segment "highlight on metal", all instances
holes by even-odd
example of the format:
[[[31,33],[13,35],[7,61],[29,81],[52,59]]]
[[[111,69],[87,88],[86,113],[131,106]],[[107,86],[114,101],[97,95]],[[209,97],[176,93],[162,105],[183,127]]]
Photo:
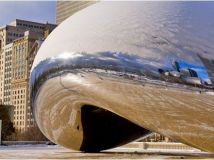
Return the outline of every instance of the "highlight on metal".
[[[179,15],[182,5],[172,10],[172,15],[164,12],[165,8],[176,7],[167,2],[159,5],[143,2],[101,2],[90,6],[78,12],[69,18],[56,28],[42,45],[35,59],[31,73],[30,85],[31,102],[36,122],[45,136],[55,143],[73,149],[88,152],[96,152],[125,144],[154,132],[159,133],[183,143],[207,151],[214,152],[214,83],[213,79],[214,63],[214,50],[212,42],[198,43],[197,37],[189,40],[187,36],[199,35],[185,27],[187,22],[191,23],[191,17]],[[160,13],[153,16],[153,11],[158,8]],[[166,18],[171,24],[165,23]],[[202,50],[206,45],[207,51]]]

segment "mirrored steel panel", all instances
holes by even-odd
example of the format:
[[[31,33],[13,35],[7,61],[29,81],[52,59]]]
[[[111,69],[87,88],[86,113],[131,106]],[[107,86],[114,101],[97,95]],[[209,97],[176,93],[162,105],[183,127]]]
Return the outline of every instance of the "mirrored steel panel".
[[[214,152],[214,81],[213,77],[214,69],[214,3],[210,2],[99,2],[76,13],[69,18],[56,28],[42,45],[35,59],[31,73],[31,99],[35,118],[40,129],[49,139],[56,143],[69,148],[89,152],[95,152],[122,145],[149,134],[154,131],[191,146],[207,151]]]

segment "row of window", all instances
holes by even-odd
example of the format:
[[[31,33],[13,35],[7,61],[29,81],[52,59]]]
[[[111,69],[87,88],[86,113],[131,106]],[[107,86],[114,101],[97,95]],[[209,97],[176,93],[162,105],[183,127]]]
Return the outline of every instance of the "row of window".
[[[24,125],[24,121],[14,121],[14,124],[15,126]]]
[[[18,101],[20,100],[16,101],[14,101],[14,105],[25,104],[25,101],[23,100]]]
[[[10,84],[11,82],[11,72],[7,72],[7,74],[5,74],[5,81],[4,79],[5,84]]]
[[[24,114],[24,110],[18,110],[14,112],[15,116],[16,117],[21,114]],[[23,116],[22,118],[24,118]],[[21,118],[21,117],[20,116],[20,118]]]
[[[14,53],[14,60],[21,59],[25,59],[25,55],[26,57],[25,53],[27,52],[27,50],[23,51],[25,50]]]
[[[6,91],[7,91],[11,89],[11,86],[9,85],[5,85],[4,88]],[[5,92],[5,95],[7,95],[7,92]]]
[[[11,48],[10,51],[6,51],[5,54],[6,57],[11,57],[12,52]],[[8,50],[9,50],[9,49],[8,48]]]
[[[9,98],[4,98],[4,102],[10,102],[10,98],[8,97]]]
[[[5,60],[6,64],[7,62],[12,60],[12,56],[6,56]]]
[[[25,34],[16,33],[8,32],[8,36],[21,37],[25,36],[23,35]]]
[[[15,99],[15,100],[21,98],[25,98],[25,95],[23,94],[21,95],[16,95],[12,97]]]
[[[18,26],[22,26],[31,28],[40,29],[44,29],[44,26],[35,25],[22,23],[17,23]]]
[[[14,111],[21,110],[19,109],[24,109],[25,108],[24,105],[20,105],[16,106],[16,107]]]
[[[18,53],[20,53],[21,51],[21,53],[26,50],[26,46],[24,45],[20,45],[16,46],[15,52]]]
[[[5,72],[9,72],[13,70],[12,69],[7,67],[10,65],[6,66],[5,71]]]

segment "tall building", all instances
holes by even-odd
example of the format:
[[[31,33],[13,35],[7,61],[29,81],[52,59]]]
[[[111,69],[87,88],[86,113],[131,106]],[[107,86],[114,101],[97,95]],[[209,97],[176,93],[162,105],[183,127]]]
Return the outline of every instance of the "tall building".
[[[197,73],[194,69],[190,68],[188,68],[189,72],[191,77],[199,77]]]
[[[23,130],[28,126],[33,125],[33,120],[31,115],[31,111],[29,95],[29,78],[30,72],[28,56],[31,49],[35,41],[42,38],[42,34],[40,34],[30,31],[26,31],[24,36],[18,39],[14,40],[13,45],[12,66],[13,66],[12,75],[11,85],[12,99],[12,103],[15,107],[14,114],[14,127],[19,130]]]
[[[59,24],[66,19],[78,11],[82,9],[87,7],[88,6],[97,2],[97,1],[93,0],[95,1],[57,1],[56,10],[56,23]]]
[[[38,50],[41,44],[41,40],[47,37],[52,30],[56,27],[56,25],[47,23],[39,23],[16,19],[16,20],[5,26],[0,28],[0,104],[10,105],[14,105],[14,127],[18,130],[23,131],[34,124],[30,105],[28,81],[29,81],[30,71],[33,61]]]
[[[14,40],[18,38],[23,36],[25,30],[22,28],[18,28],[15,26],[14,26],[7,25],[0,28],[0,103],[4,103],[4,74],[5,58],[4,47],[8,44],[12,42]]]
[[[57,26],[52,24],[46,23],[40,23],[23,20],[17,19],[6,25],[0,28],[0,103],[4,103],[4,72],[5,60],[4,55],[5,55],[4,51],[4,47],[8,44],[13,42],[16,39],[24,36],[24,32],[29,30],[37,33],[44,34],[44,31],[49,30],[51,31]]]
[[[4,58],[4,84],[3,101],[5,105],[12,105],[11,100],[11,84],[12,68],[12,55],[13,43],[9,43],[11,44],[7,44],[4,48],[3,56]]]
[[[44,31],[47,25],[48,26],[56,26],[48,23],[49,22],[45,23],[41,23],[29,21],[17,19],[8,24],[11,26],[14,26],[15,27],[24,29],[25,31],[30,30],[35,32],[40,33],[42,34]]]
[[[24,34],[25,29],[21,27],[18,27],[14,25],[13,26],[9,25],[4,25],[6,26],[0,27],[0,50],[2,50],[5,45],[11,43],[11,42],[19,37],[22,37]]]
[[[3,63],[4,55],[3,50],[0,50],[0,105],[3,104],[4,89],[4,61]]]

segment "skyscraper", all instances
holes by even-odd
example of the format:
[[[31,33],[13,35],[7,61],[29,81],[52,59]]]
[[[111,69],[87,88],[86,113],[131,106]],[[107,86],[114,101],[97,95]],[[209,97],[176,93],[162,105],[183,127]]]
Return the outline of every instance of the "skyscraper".
[[[40,41],[48,36],[48,34],[57,26],[53,24],[44,23],[40,23],[22,20],[17,19],[6,26],[0,28],[0,90],[0,103],[7,105],[14,105],[14,125],[17,130],[23,131],[32,126],[34,121],[33,119],[30,105],[28,81],[29,81],[30,71],[35,55],[40,45],[37,45],[37,41]]]
[[[40,35],[34,32],[30,31],[26,31],[24,36],[20,38],[15,40],[13,43],[13,47],[12,64],[13,67],[12,72],[11,90],[12,94],[12,103],[15,107],[14,114],[14,125],[16,129],[20,130],[24,130],[27,126],[27,122],[31,119],[30,114],[31,114],[30,107],[29,90],[28,92],[30,70],[29,66],[29,62],[27,58],[31,48],[36,40],[42,37],[42,35]]]
[[[5,105],[12,105],[11,100],[11,85],[12,69],[12,51],[13,43],[9,43],[11,44],[7,44],[4,48],[3,56],[5,61],[4,64],[4,86],[3,101]]]
[[[71,16],[71,15],[84,8],[85,8],[90,5],[96,3],[96,1],[57,1],[56,12],[56,23],[59,24],[67,18]]]
[[[5,60],[5,46],[8,44],[14,42],[12,41],[24,35],[25,28],[9,25],[5,25],[7,26],[0,27],[0,103],[4,103],[4,82]]]

